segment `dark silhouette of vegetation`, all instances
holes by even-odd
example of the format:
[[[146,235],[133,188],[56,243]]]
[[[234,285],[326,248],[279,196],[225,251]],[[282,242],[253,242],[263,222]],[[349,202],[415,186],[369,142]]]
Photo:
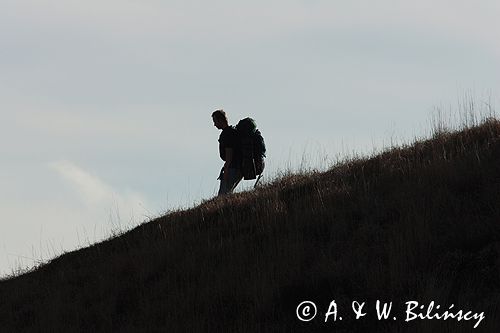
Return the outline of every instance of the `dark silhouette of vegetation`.
[[[439,131],[430,139],[401,147],[392,148],[376,156],[343,161],[327,171],[287,175],[255,190],[212,199],[188,210],[172,212],[112,239],[59,257],[31,272],[0,282],[0,330],[7,332],[352,332],[498,332],[500,325],[500,122],[490,118],[481,125],[454,132]],[[473,322],[450,320],[378,320],[372,314],[355,321],[350,306],[351,300],[366,301],[372,305],[377,299],[394,302],[394,308],[401,309],[404,301],[434,302],[485,313],[486,318],[475,330]],[[314,301],[323,314],[311,322],[300,322],[296,316],[297,305],[306,300]],[[324,313],[333,299],[344,312],[343,321],[324,323]]]

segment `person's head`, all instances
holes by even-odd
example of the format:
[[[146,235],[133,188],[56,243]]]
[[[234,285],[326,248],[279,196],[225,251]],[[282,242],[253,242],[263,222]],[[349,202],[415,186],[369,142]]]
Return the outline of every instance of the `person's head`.
[[[212,113],[212,117],[215,128],[216,127],[219,129],[223,129],[228,126],[228,120],[225,112],[221,109],[219,110],[217,110]]]

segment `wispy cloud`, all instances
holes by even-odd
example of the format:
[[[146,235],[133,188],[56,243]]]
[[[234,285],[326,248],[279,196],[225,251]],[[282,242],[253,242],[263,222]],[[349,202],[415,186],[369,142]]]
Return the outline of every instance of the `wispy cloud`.
[[[144,215],[148,215],[148,206],[146,198],[142,194],[132,191],[118,191],[97,176],[93,175],[70,161],[64,160],[61,160],[50,163],[50,167],[58,173],[62,178],[78,196],[81,201],[88,209],[98,211],[96,210],[104,209],[110,212],[114,218],[126,217],[128,221],[136,223],[143,219]]]
[[[99,178],[88,173],[79,167],[68,161],[62,160],[51,163],[50,166],[60,174],[72,187],[79,195],[84,202],[89,205],[95,205],[111,201],[113,198],[113,189],[102,181]]]

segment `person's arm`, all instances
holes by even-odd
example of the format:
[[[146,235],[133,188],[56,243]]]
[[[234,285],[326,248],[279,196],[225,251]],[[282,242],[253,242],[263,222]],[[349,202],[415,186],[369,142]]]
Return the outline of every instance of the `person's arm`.
[[[233,156],[233,148],[225,148],[225,155],[224,172],[224,179],[227,180],[228,174],[229,164],[230,166]]]

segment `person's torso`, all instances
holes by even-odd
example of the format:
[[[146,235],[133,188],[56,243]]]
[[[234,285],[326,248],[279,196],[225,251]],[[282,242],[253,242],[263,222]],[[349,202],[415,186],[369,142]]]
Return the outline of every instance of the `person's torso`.
[[[240,146],[238,134],[236,129],[232,126],[227,126],[221,133],[219,139],[219,151],[221,159],[225,161],[226,159],[226,148],[231,148],[233,151],[233,157],[231,162],[229,166],[231,168],[239,168],[241,161]]]

